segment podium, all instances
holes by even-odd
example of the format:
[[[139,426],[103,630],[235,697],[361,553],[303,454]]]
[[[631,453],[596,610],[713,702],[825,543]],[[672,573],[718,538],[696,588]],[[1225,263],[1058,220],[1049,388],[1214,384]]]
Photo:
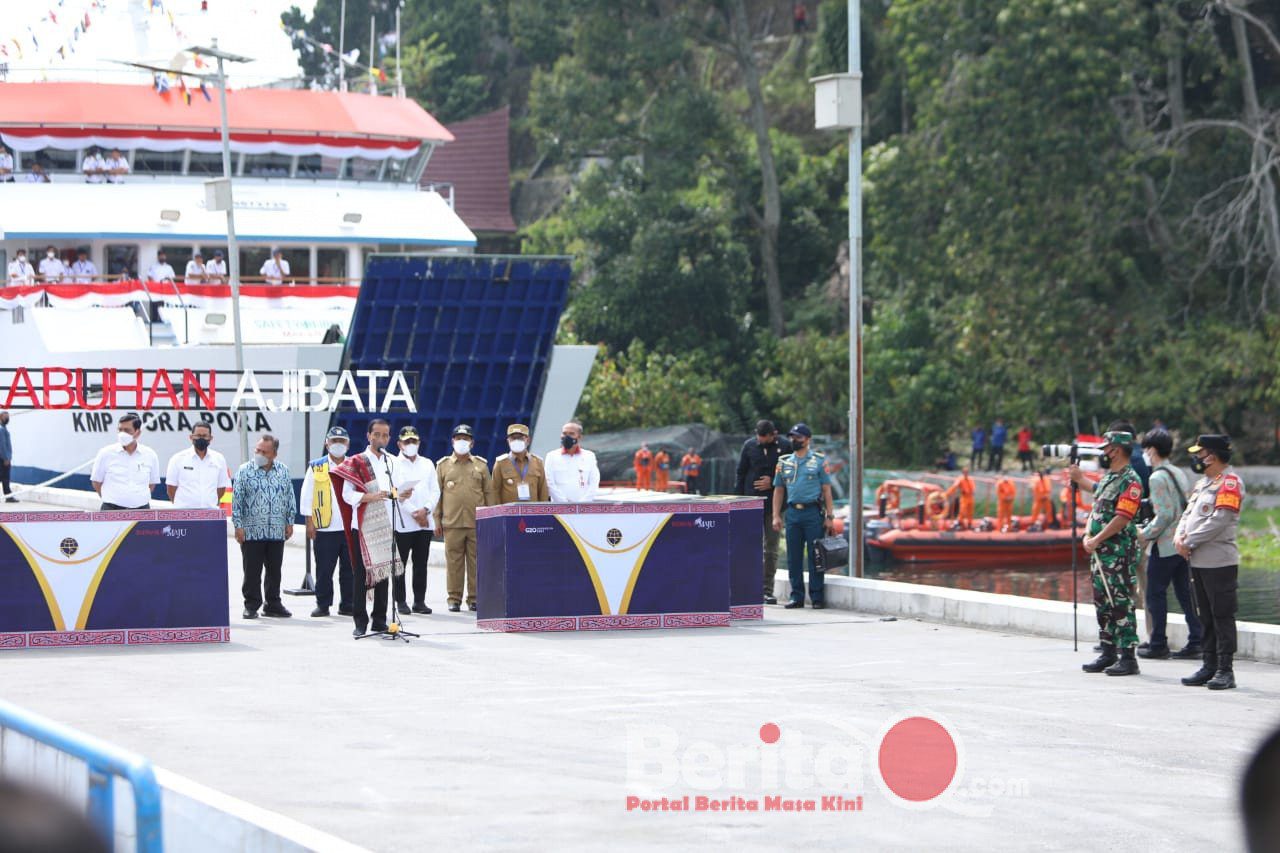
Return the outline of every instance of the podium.
[[[0,517],[0,649],[205,642],[229,642],[229,626],[226,519],[220,510],[142,510],[110,512],[56,512],[6,513]]]
[[[509,632],[714,627],[729,626],[732,618],[762,618],[761,500],[703,499],[672,502],[600,503],[581,504],[519,503],[477,509],[477,625],[483,629]]]

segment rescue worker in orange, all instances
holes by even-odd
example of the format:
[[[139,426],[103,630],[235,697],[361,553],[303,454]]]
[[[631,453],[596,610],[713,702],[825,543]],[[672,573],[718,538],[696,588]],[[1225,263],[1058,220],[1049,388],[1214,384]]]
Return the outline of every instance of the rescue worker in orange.
[[[703,459],[691,446],[681,460],[681,468],[684,475],[687,494],[702,494],[700,478]]]
[[[996,530],[1003,532],[1009,532],[1012,528],[1013,513],[1017,490],[1016,486],[1010,478],[1002,476],[997,481],[996,487],[997,509]]]
[[[959,503],[958,522],[964,529],[972,528],[975,506],[975,485],[969,474],[969,467],[961,468],[961,473],[959,477],[946,491],[948,501],[958,492],[959,496]]]
[[[636,475],[636,488],[640,490],[650,490],[652,485],[652,477],[653,457],[645,442],[633,457],[633,464]]]
[[[670,466],[671,462],[670,457],[666,451],[660,448],[653,458],[656,480],[656,490],[665,493],[668,488],[670,473]]]
[[[1042,527],[1057,526],[1057,520],[1051,496],[1051,484],[1048,469],[1042,469],[1037,474],[1032,487],[1033,499],[1031,513],[1032,523],[1041,525]]]

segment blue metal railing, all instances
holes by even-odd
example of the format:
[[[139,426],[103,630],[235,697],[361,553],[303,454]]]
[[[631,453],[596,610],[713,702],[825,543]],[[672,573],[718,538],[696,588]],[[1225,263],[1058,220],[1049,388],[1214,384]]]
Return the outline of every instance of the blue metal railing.
[[[88,817],[114,845],[114,802],[113,777],[120,776],[132,785],[135,810],[136,850],[140,853],[162,853],[163,849],[160,790],[150,763],[146,759],[108,743],[24,710],[7,702],[0,701],[0,729],[10,730],[84,761],[88,767]]]

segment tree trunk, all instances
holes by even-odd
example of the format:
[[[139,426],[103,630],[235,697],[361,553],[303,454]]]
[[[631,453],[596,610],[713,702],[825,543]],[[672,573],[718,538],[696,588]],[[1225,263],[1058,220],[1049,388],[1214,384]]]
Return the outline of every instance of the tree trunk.
[[[762,180],[764,208],[760,231],[760,251],[768,308],[770,330],[779,337],[785,333],[782,294],[777,255],[778,240],[781,212],[780,191],[769,132],[769,124],[749,30],[744,0],[732,0],[728,5],[733,51],[742,73],[750,104],[750,122],[756,137]]]

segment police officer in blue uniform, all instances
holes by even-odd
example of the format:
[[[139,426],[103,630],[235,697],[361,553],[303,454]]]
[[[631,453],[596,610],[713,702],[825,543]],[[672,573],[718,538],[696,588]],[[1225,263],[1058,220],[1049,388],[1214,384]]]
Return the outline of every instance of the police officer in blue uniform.
[[[814,609],[824,609],[824,577],[814,564],[816,542],[833,529],[834,519],[831,479],[825,467],[825,455],[811,449],[812,432],[805,423],[796,423],[788,433],[793,452],[780,457],[774,479],[773,526],[776,531],[785,531],[791,598],[786,609],[803,608],[805,597],[804,574],[806,551],[809,565],[809,597]]]

